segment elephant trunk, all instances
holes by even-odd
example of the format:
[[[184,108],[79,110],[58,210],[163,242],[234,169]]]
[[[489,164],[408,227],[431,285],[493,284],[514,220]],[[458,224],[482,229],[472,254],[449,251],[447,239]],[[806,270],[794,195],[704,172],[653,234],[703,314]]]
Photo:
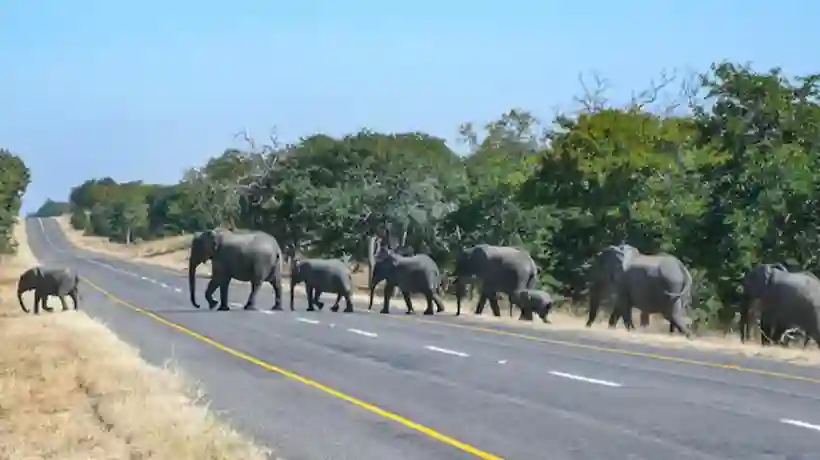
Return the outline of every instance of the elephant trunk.
[[[195,291],[196,289],[196,269],[199,265],[199,261],[194,255],[193,250],[189,260],[188,275],[188,279],[190,298],[191,303],[195,308],[200,308],[200,305],[196,301]]]
[[[23,293],[29,290],[24,284],[23,279],[21,278],[18,284],[17,295],[20,306],[24,313],[29,314],[29,310],[25,307],[24,302],[22,296]]]

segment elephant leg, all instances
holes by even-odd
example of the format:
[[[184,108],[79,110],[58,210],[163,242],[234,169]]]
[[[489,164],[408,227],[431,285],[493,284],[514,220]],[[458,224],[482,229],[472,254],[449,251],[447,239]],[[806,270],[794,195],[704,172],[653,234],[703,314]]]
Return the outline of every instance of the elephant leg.
[[[334,312],[336,312],[338,311],[340,306],[340,302],[342,295],[338,293],[337,292],[337,296],[333,305],[330,310]]]
[[[282,275],[279,269],[275,267],[273,276],[271,281],[269,281],[274,291],[274,304],[271,309],[273,311],[282,311]],[[294,312],[294,305],[290,304],[290,310]]]
[[[489,296],[489,300],[491,309],[495,317],[500,317],[500,308],[498,300],[497,292],[493,292],[492,296]]]
[[[42,301],[42,309],[47,312],[53,312],[53,308],[52,308],[48,306],[48,302],[49,294],[45,294],[41,297]]]
[[[219,285],[215,278],[212,276],[207,286],[204,294],[207,301],[209,305],[209,309],[213,309],[217,306],[217,302],[214,300],[213,296],[215,292]]]
[[[256,310],[255,304],[259,289],[261,285],[261,280],[255,279],[251,281],[251,289],[248,298],[244,307],[245,310]]]
[[[78,309],[78,292],[76,288],[70,292],[70,296],[74,305],[73,309],[76,310]]]
[[[650,323],[650,315],[649,313],[645,311],[641,311],[640,320],[640,326],[643,328],[647,327]]]
[[[311,290],[312,294],[308,293],[310,299],[312,295],[312,302],[320,311],[324,308],[324,303],[320,299],[323,292],[317,287],[311,285]],[[307,282],[305,286],[308,286]],[[336,311],[335,309],[331,311]]]
[[[66,311],[69,309],[64,297],[65,296],[60,295],[58,297],[61,303],[62,309],[62,311]]]
[[[42,298],[42,294],[39,289],[35,289],[34,304],[34,309],[33,311],[35,315],[39,315],[40,311],[40,306]]]
[[[216,311],[226,311],[230,310],[229,303],[229,287],[231,279],[226,277],[218,283],[218,287],[220,291],[220,304]]]
[[[435,291],[431,295],[433,301],[436,305],[436,312],[439,313],[444,312],[445,310],[442,299],[441,298]]]
[[[533,309],[529,305],[519,304],[520,315],[518,319],[521,321],[533,321]]]
[[[415,312],[412,305],[412,300],[409,293],[403,290],[402,289],[401,294],[404,298],[407,309],[406,314],[414,314]]]
[[[427,308],[424,310],[423,314],[426,315],[432,315],[434,314],[433,305],[433,296],[434,292],[432,291],[428,291],[425,295],[427,304]]]
[[[344,297],[346,304],[346,308],[342,311],[345,313],[351,313],[354,311],[352,302],[351,297],[351,291],[347,291],[342,294],[337,294],[336,306],[338,305],[341,298]]]
[[[305,288],[308,306],[306,311],[310,312],[315,311],[314,304],[318,304],[318,293],[312,285],[306,282],[305,283]],[[323,305],[319,306],[320,311]]]
[[[475,313],[476,315],[480,315],[483,311],[485,305],[488,299],[484,292],[485,291],[481,291],[479,295],[479,298],[476,306]]]
[[[383,302],[383,306],[379,313],[383,314],[389,314],[389,304],[395,290],[395,285],[388,280],[385,284],[384,291]]]

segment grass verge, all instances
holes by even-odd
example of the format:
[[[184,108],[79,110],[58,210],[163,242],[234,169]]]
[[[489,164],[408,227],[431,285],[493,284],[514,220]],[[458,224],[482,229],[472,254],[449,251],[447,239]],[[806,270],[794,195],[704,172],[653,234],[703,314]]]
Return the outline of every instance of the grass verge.
[[[161,369],[145,363],[135,349],[118,339],[114,333],[81,311],[60,312],[59,299],[51,298],[55,312],[27,316],[20,310],[16,297],[16,282],[21,271],[38,263],[26,243],[25,222],[21,220],[15,228],[15,236],[20,245],[16,256],[6,258],[0,262],[0,333],[4,338],[4,346],[0,348],[0,459],[49,459],[72,460],[120,459],[261,460],[269,457],[270,451],[256,446],[251,441],[221,422],[200,403],[201,395],[185,383],[181,375],[171,369]],[[30,310],[34,302],[30,293],[23,298]]]
[[[508,310],[502,306],[502,317],[494,317],[489,312],[479,316],[471,313],[474,302],[467,301],[467,314],[464,320],[482,323],[501,323],[523,329],[543,329],[579,332],[589,337],[670,348],[687,349],[776,360],[794,364],[814,366],[820,364],[820,353],[812,342],[808,348],[761,347],[758,342],[741,343],[737,334],[712,331],[700,331],[692,341],[681,336],[668,334],[668,323],[655,314],[650,326],[629,332],[622,328],[610,329],[605,324],[608,319],[608,313],[599,314],[598,323],[591,328],[585,328],[586,306],[562,304],[550,313],[551,324],[546,325],[537,320],[530,323],[506,316]],[[127,246],[110,242],[103,238],[84,235],[70,226],[68,215],[56,218],[65,235],[75,246],[104,253],[119,258],[137,260],[181,272],[187,271],[188,250],[191,236],[182,236]],[[354,274],[354,283],[360,293],[367,292],[367,271],[366,266],[362,272]],[[454,301],[445,300],[448,315],[455,312]],[[397,298],[393,303],[400,308],[404,302]],[[201,266],[197,272],[208,273],[208,268]],[[379,303],[381,298],[381,289],[377,289]],[[637,323],[638,315],[636,310],[633,317]]]

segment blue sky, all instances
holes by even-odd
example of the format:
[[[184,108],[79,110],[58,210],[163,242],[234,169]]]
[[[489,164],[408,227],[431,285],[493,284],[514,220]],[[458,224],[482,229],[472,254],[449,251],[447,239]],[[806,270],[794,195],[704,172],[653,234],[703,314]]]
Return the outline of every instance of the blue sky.
[[[487,122],[511,107],[522,107],[548,119],[554,107],[566,106],[580,89],[577,73],[597,70],[613,82],[613,96],[626,97],[632,89],[641,88],[664,68],[705,70],[715,60],[751,61],[758,70],[778,65],[794,75],[820,71],[820,60],[812,49],[820,40],[820,6],[809,1],[628,1],[410,1],[187,1],[0,0],[0,145],[22,156],[32,170],[33,180],[24,199],[24,212],[35,210],[46,198],[65,199],[71,187],[90,177],[111,176],[120,181],[177,182],[184,170],[237,143],[230,136],[244,127],[260,138],[274,125],[285,142],[318,131],[339,134],[367,127],[378,130],[422,130],[453,140],[459,122]]]

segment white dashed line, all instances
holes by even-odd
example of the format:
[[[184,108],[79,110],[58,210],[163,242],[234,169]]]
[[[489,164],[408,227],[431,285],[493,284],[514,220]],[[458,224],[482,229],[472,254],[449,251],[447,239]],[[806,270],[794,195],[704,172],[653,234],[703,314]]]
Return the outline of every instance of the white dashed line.
[[[348,329],[347,330],[347,331],[364,336],[371,337],[378,337],[377,333],[370,332],[352,328]]]
[[[496,362],[499,364],[506,364],[507,362],[507,360],[500,360]]]
[[[780,422],[782,423],[800,427],[810,429],[817,431],[820,431],[820,425],[816,425],[796,420],[788,419],[781,419]]]
[[[143,280],[148,281],[153,281],[148,278],[144,276],[139,277]]]
[[[469,354],[453,350],[431,346],[427,345],[429,346],[425,346],[426,349],[446,354],[462,357],[469,357]]]
[[[613,387],[621,387],[622,385],[618,383],[602,380],[589,378],[577,375],[571,374],[555,371],[548,372],[552,375],[585,382],[590,383]]]
[[[311,319],[298,317],[297,319],[296,317],[296,321],[298,321],[311,324],[319,324],[320,322],[321,321]]]
[[[244,306],[244,304],[239,303],[235,302],[231,302],[229,306],[236,307],[240,308]]]
[[[264,314],[273,315],[274,313],[273,311],[267,310],[260,310],[260,312]]]
[[[180,288],[173,288],[174,290],[175,291],[179,293],[183,292],[182,291],[182,289]]]

